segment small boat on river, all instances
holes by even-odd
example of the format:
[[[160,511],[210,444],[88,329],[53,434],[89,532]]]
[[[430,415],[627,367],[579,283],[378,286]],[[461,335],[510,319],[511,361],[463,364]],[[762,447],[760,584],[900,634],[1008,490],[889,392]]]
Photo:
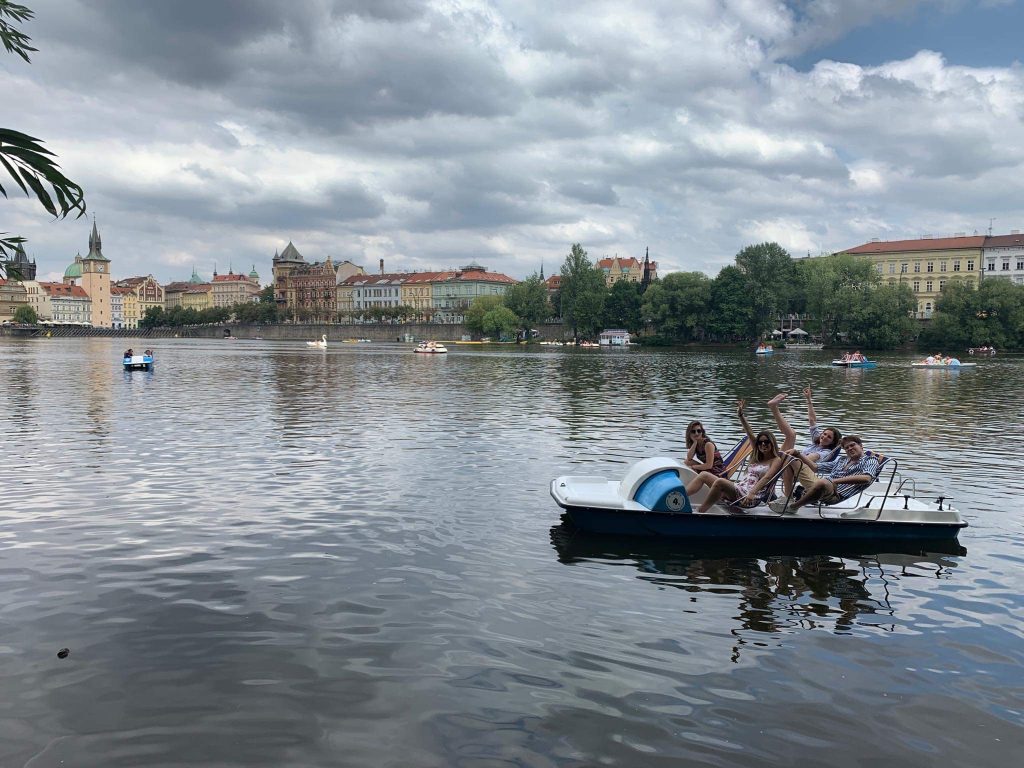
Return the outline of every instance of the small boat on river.
[[[125,354],[123,357],[123,370],[140,370],[151,371],[154,364],[154,359],[151,351],[147,350],[143,355],[131,355]]]
[[[432,341],[428,341],[422,342],[414,349],[414,353],[429,354],[446,354],[448,351],[444,345],[438,342]]]
[[[769,355],[774,353],[774,350],[772,346],[763,344],[760,344],[755,350],[755,355]]]
[[[838,359],[830,361],[832,366],[852,368],[875,368],[878,362],[865,359],[861,360],[850,360]]]
[[[943,496],[932,501],[913,498],[909,492],[917,489],[912,480],[902,478],[894,490],[897,462],[891,458],[883,463],[890,477],[875,482],[850,498],[830,506],[807,505],[790,514],[781,514],[766,505],[743,509],[719,503],[703,513],[693,512],[708,490],[703,487],[691,498],[684,488],[695,472],[673,458],[647,458],[632,465],[620,481],[598,476],[560,476],[551,481],[550,492],[556,503],[566,511],[566,516],[578,529],[597,534],[700,540],[715,539],[855,541],[869,540],[953,540],[967,524]]]
[[[933,363],[917,362],[911,364],[911,367],[919,369],[945,370],[950,371],[958,371],[961,369],[971,369],[976,367],[977,363],[963,363],[959,362],[953,363]]]

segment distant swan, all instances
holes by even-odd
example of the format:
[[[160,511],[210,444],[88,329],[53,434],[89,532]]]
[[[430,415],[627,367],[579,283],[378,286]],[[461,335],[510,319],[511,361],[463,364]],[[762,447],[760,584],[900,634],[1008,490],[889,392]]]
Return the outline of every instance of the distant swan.
[[[306,341],[306,345],[312,347],[323,348],[327,348],[327,339],[326,334],[322,334],[321,340],[315,341]]]

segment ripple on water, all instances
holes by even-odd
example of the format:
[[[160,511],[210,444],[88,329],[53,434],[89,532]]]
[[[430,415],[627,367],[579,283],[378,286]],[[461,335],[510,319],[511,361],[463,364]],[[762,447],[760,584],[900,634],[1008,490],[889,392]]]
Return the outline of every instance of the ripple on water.
[[[833,370],[827,353],[777,354],[768,362],[726,351],[453,349],[446,360],[422,360],[400,344],[336,345],[322,351],[283,342],[160,340],[155,372],[123,374],[114,340],[0,340],[0,404],[8,415],[0,517],[4,678],[0,688],[0,764],[35,765],[597,765],[826,763],[1006,765],[1020,740],[1021,578],[1015,474],[1004,456],[1005,435],[1021,431],[1021,414],[978,404],[1015,401],[1024,361],[1001,357],[957,376],[910,370],[907,356],[883,355],[875,371]],[[792,394],[784,409],[800,432],[807,428],[799,389],[812,386],[820,419],[896,456],[924,492],[952,497],[972,524],[960,540],[968,552],[801,552],[598,541],[566,532],[546,491],[549,478],[562,473],[619,475],[630,462],[651,455],[681,455],[685,423],[699,417],[723,446],[739,437],[734,400],[745,396],[754,427],[773,427],[764,402],[780,390]]]

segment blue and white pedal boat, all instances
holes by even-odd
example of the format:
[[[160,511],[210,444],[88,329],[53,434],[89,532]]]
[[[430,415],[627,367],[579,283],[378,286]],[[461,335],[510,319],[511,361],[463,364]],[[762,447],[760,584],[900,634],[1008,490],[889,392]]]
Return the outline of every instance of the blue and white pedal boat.
[[[133,355],[123,357],[123,366],[124,370],[143,370],[147,371],[151,370],[154,364],[154,360],[152,355]]]
[[[648,458],[633,464],[620,481],[596,476],[560,476],[551,481],[550,492],[556,503],[565,510],[567,518],[580,530],[599,534],[703,540],[729,537],[756,540],[935,540],[953,540],[967,524],[943,497],[931,502],[901,494],[906,482],[901,482],[895,494],[892,489],[894,474],[884,481],[874,483],[860,494],[838,504],[827,506],[806,505],[794,514],[779,514],[765,505],[744,510],[718,503],[705,513],[694,512],[708,491],[704,487],[690,498],[684,486],[695,475],[691,469],[673,458]]]

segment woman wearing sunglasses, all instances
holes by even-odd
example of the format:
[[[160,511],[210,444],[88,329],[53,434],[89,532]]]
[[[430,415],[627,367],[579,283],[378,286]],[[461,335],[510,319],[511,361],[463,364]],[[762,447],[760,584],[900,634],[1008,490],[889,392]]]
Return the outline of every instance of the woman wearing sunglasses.
[[[745,400],[739,400],[737,406],[737,414],[749,439],[754,446],[746,474],[739,482],[735,483],[723,477],[718,477],[707,471],[702,471],[688,484],[686,491],[691,496],[704,486],[709,486],[709,492],[697,511],[705,512],[721,498],[745,508],[756,506],[766,502],[783,463],[776,439],[770,431],[761,431],[755,436],[745,416],[744,410]]]
[[[686,428],[686,444],[688,452],[684,463],[699,474],[705,470],[716,476],[720,476],[724,470],[724,464],[723,459],[715,444],[709,437],[700,421],[692,421]]]

